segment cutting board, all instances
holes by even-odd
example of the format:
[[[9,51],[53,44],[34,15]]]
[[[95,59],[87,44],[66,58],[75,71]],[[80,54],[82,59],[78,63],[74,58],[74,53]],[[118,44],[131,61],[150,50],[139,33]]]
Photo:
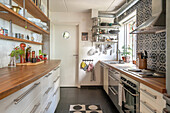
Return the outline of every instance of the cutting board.
[[[32,62],[24,63],[18,63],[15,65],[19,66],[23,66],[26,65],[31,66],[38,65],[44,63],[44,61],[39,61],[41,62],[31,63]]]

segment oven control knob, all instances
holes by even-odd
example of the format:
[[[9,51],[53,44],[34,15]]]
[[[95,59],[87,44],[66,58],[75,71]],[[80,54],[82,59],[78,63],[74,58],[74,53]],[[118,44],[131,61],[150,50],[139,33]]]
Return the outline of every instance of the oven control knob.
[[[128,80],[127,83],[130,84],[132,83]]]
[[[126,81],[126,78],[122,77],[120,78],[124,81]]]
[[[132,83],[131,86],[135,88],[136,88],[136,84]]]
[[[136,88],[137,87],[134,83],[133,87]]]

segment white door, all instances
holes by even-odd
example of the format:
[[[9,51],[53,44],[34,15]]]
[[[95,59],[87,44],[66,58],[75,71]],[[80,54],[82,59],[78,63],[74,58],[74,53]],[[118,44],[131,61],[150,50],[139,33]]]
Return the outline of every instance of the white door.
[[[53,38],[51,40],[51,45],[52,49],[51,58],[54,59],[61,59],[61,86],[64,87],[72,87],[77,86],[77,82],[78,78],[77,76],[78,72],[78,53],[78,27],[73,25],[67,25],[69,26],[63,25],[55,25],[53,28]],[[63,33],[66,32],[66,31],[70,33],[70,38],[68,39],[64,39],[63,37]]]

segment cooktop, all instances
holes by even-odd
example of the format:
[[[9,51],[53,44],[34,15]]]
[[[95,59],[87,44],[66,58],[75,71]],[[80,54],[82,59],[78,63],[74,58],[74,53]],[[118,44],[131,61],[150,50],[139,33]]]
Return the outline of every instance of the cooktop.
[[[153,70],[139,69],[135,69],[132,68],[128,69],[123,69],[126,71],[137,76],[145,78],[150,78],[148,77],[153,78],[163,78],[167,75],[165,73],[161,72],[157,72]]]

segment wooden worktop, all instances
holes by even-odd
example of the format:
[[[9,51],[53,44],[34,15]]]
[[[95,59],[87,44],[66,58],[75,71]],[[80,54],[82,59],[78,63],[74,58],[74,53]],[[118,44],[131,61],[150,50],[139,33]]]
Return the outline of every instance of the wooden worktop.
[[[132,74],[127,72],[128,71],[124,71],[123,69],[132,68],[137,68],[136,65],[132,64],[109,64],[102,61],[99,61],[102,63],[110,67],[110,68],[114,68],[115,70],[119,71],[123,74],[143,84],[161,93],[166,93],[166,78],[143,78]]]
[[[60,65],[61,61],[59,60],[50,60],[35,66],[19,66],[12,68],[4,68],[0,69],[0,99],[2,99],[15,92],[19,90],[28,85],[37,80],[55,68]]]

